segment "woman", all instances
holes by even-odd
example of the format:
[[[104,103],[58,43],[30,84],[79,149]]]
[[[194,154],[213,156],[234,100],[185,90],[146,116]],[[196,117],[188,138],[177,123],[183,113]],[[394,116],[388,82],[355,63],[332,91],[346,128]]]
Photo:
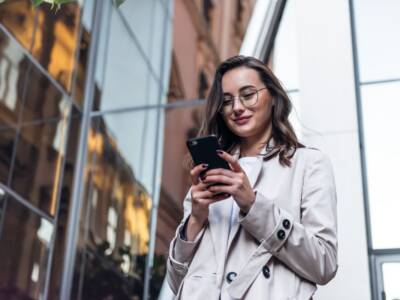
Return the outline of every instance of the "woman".
[[[296,299],[300,300],[311,299],[316,290],[316,286],[328,283],[335,275],[337,269],[336,198],[334,179],[329,161],[320,151],[303,146],[297,139],[288,117],[291,110],[290,100],[274,74],[260,61],[251,57],[235,56],[222,63],[217,70],[206,105],[204,121],[200,135],[217,135],[223,149],[218,154],[230,164],[231,170],[217,169],[208,170],[200,179],[200,173],[207,170],[207,165],[197,165],[191,171],[192,186],[184,202],[184,217],[170,246],[167,274],[169,284],[178,299],[266,299],[277,300]]]

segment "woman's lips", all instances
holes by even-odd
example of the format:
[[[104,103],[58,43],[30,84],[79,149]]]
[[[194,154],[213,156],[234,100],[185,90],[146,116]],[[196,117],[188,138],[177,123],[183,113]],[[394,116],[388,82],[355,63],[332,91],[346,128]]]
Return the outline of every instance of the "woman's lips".
[[[242,117],[234,119],[234,122],[238,125],[243,125],[247,123],[251,117],[252,116],[248,116],[246,117]]]

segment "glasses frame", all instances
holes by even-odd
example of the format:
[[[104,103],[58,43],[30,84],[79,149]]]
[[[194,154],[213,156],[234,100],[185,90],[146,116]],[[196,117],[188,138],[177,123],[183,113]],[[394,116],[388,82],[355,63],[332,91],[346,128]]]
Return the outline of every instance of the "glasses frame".
[[[264,88],[257,89],[255,90],[256,96],[257,97],[255,103],[251,105],[244,104],[246,103],[246,100],[241,99],[241,97],[240,92],[237,96],[233,96],[232,102],[229,108],[229,112],[224,112],[224,108],[223,104],[224,102],[223,100],[218,110],[222,115],[228,115],[232,113],[233,111],[233,106],[234,108],[236,97],[245,108],[249,108],[254,106],[258,103],[259,95],[259,91],[266,89],[268,88],[266,87],[262,87]]]

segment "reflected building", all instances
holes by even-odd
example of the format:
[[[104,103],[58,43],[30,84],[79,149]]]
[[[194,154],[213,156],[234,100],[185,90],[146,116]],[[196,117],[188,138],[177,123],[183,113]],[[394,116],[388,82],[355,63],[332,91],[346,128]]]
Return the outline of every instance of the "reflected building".
[[[119,10],[109,1],[78,1],[63,5],[60,10],[51,9],[49,5],[33,6],[30,0],[17,0],[0,3],[0,252],[3,258],[0,264],[0,299],[142,299],[149,276],[149,255],[151,244],[151,214],[157,197],[155,175],[160,170],[156,155],[160,150],[162,122],[158,121],[167,94],[172,26],[172,2],[159,0],[145,1],[127,1]]]

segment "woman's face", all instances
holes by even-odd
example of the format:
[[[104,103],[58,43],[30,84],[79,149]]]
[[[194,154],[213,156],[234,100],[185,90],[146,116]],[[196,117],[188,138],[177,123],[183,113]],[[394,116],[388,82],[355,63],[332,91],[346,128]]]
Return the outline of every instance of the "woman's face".
[[[247,67],[239,67],[228,71],[222,76],[222,87],[225,101],[234,98],[233,107],[229,112],[223,114],[223,118],[229,129],[236,135],[244,139],[262,136],[264,135],[271,122],[271,114],[273,102],[272,97],[259,77],[257,71]],[[256,103],[249,107],[244,106],[239,99],[239,94],[241,94],[245,100],[247,95],[251,95],[255,90],[259,90],[255,96],[258,94],[258,99]]]

